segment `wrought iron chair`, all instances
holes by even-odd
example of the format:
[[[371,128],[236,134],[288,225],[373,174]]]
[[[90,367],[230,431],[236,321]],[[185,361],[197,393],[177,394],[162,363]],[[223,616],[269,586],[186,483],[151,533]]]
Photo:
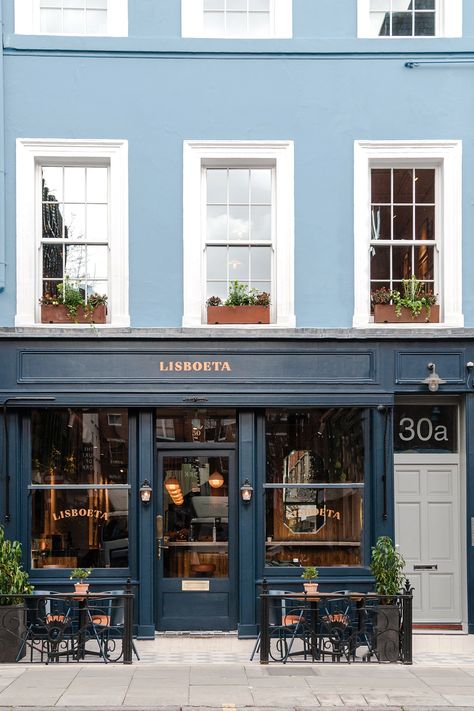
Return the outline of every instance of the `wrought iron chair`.
[[[68,601],[60,598],[55,598],[51,591],[35,590],[32,595],[25,598],[27,613],[27,628],[17,655],[17,661],[22,658],[26,649],[30,648],[30,659],[32,663],[34,653],[38,652],[41,661],[52,662],[58,662],[60,656],[65,656],[68,662],[69,657],[73,657],[74,649],[74,638],[73,619],[71,615],[70,605]]]
[[[102,592],[104,599],[96,602],[93,607],[89,607],[89,617],[92,628],[92,632],[94,636],[98,641],[101,656],[107,662],[115,662],[119,661],[123,654],[124,620],[125,611],[124,604],[124,598],[120,596],[125,594],[125,590],[112,590]],[[139,661],[140,659],[136,646],[132,639],[132,650]],[[118,644],[119,640],[122,644]]]
[[[310,653],[304,615],[304,602],[292,600],[287,596],[292,596],[292,592],[277,590],[270,590],[267,595],[275,597],[275,601],[270,601],[269,610],[270,657],[275,661],[286,662],[291,652],[294,641],[298,638],[303,639],[303,652],[305,656]],[[260,630],[249,661],[253,661],[255,654],[260,650],[261,640],[261,632]]]

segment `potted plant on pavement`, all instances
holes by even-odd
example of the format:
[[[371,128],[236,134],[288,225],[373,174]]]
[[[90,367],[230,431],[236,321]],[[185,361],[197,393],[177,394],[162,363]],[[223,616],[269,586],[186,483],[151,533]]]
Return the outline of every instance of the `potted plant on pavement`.
[[[24,647],[22,640],[26,631],[26,607],[24,601],[24,595],[32,594],[33,588],[29,583],[28,574],[23,570],[21,562],[21,544],[17,541],[6,540],[4,529],[0,525],[0,593],[3,597],[0,597],[0,663],[15,662],[18,656],[23,656],[25,651],[19,655],[19,651]]]
[[[57,283],[57,295],[46,294],[40,299],[41,309],[41,323],[79,323],[100,324],[106,322],[107,306],[107,296],[94,293],[85,298],[84,291],[74,285],[66,278],[64,283]]]
[[[221,297],[212,296],[206,301],[207,309],[207,322],[210,324],[266,324],[270,323],[270,295],[266,292],[260,292],[256,289],[250,288],[245,284],[238,281],[234,281],[230,284],[228,297],[223,304]]]
[[[413,276],[410,278],[402,280],[402,293],[398,290],[389,290],[385,287],[374,290],[371,295],[371,300],[373,307],[375,323],[439,323],[439,305],[437,305],[437,295],[428,289],[425,283]]]
[[[398,661],[400,653],[400,610],[397,604],[397,597],[401,592],[405,579],[404,572],[405,560],[389,536],[380,536],[372,549],[371,562],[371,570],[374,577],[376,591],[380,598],[380,605],[377,611],[376,622],[376,634],[375,645],[379,661]]]
[[[70,579],[76,581],[74,586],[75,588],[75,592],[83,594],[87,593],[89,588],[89,583],[83,582],[90,576],[92,572],[92,568],[84,569],[86,568],[76,568],[70,571]]]
[[[318,569],[313,566],[305,567],[301,576],[304,581],[303,586],[306,594],[315,594],[318,589],[318,584],[316,580],[318,576]]]

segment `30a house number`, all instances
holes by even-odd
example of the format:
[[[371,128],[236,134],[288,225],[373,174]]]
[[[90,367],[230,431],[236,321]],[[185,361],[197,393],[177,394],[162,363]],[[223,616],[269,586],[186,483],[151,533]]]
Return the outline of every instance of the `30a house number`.
[[[405,442],[409,442],[416,438],[423,442],[427,442],[433,439],[438,442],[448,441],[448,436],[447,427],[443,425],[434,425],[432,421],[426,417],[422,417],[415,420],[409,417],[402,417],[399,422],[399,438]]]

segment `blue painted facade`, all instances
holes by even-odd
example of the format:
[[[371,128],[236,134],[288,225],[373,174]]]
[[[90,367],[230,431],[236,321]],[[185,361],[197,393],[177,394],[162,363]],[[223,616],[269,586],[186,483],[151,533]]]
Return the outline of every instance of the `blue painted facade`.
[[[13,1],[2,0],[4,49],[0,59],[0,399],[8,408],[11,511],[8,531],[27,545],[28,513],[23,499],[29,474],[26,430],[30,397],[54,396],[55,406],[116,405],[133,408],[132,522],[130,574],[137,587],[137,622],[142,636],[153,635],[156,608],[152,508],[135,507],[138,486],[155,468],[153,413],[156,406],[182,406],[187,397],[205,397],[207,406],[236,407],[239,412],[238,466],[240,482],[251,472],[256,493],[263,484],[265,463],[261,408],[341,404],[365,407],[371,412],[367,547],[382,533],[394,533],[392,449],[384,454],[384,417],[376,406],[391,407],[400,394],[427,394],[421,383],[432,360],[447,383],[441,391],[463,406],[466,482],[464,531],[470,531],[470,517],[474,515],[474,493],[472,485],[474,397],[466,363],[474,359],[474,297],[472,293],[474,148],[473,134],[474,3],[464,0],[462,38],[357,39],[356,0],[293,0],[293,39],[284,40],[213,40],[180,38],[180,0],[129,0],[129,38],[78,38],[14,35]],[[104,333],[14,329],[16,302],[16,169],[15,143],[18,138],[127,139],[129,154],[129,279],[131,331]],[[234,331],[183,332],[183,142],[187,140],[292,140],[295,148],[295,330],[284,334]],[[463,147],[463,328],[453,333],[422,329],[396,332],[351,330],[354,305],[354,140],[461,140]],[[262,497],[256,496],[250,507],[239,506],[239,631],[248,636],[256,631],[256,592],[264,574],[261,534],[263,516]],[[183,356],[229,352],[235,363],[233,377],[172,381],[157,375],[157,363],[168,351]],[[371,587],[370,571],[365,568],[332,572],[324,579],[328,587]],[[474,590],[474,569],[471,542],[466,533],[468,589]],[[273,577],[274,586],[298,583],[292,571]],[[469,594],[466,621],[474,630],[474,594]],[[382,471],[386,472],[388,515],[384,518]],[[104,571],[104,585],[122,581],[111,571]],[[288,353],[304,357],[292,374]],[[437,60],[439,64],[405,67],[412,60]],[[128,354],[120,366],[109,357],[113,351]],[[63,585],[59,576],[37,578],[43,583]]]

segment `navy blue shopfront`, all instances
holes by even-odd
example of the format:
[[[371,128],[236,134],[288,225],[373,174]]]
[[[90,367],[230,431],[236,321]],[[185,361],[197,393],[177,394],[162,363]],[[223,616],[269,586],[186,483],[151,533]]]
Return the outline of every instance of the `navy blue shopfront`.
[[[434,403],[439,423],[445,401],[459,414],[460,458],[466,473],[460,492],[461,510],[462,624],[474,624],[470,591],[474,588],[471,531],[474,503],[472,486],[474,394],[468,363],[474,360],[474,343],[469,340],[359,339],[278,338],[174,339],[85,335],[3,337],[0,390],[3,404],[1,510],[8,536],[20,539],[33,583],[42,589],[69,589],[68,571],[79,564],[94,567],[92,582],[99,590],[120,587],[130,577],[136,589],[136,630],[141,637],[152,637],[156,630],[237,629],[242,637],[256,634],[259,587],[265,577],[275,589],[300,588],[302,565],[317,564],[323,589],[371,589],[370,549],[379,534],[395,535],[393,426],[399,403],[405,403],[402,441],[418,435],[423,444],[443,426],[430,424],[426,408]],[[445,382],[433,394],[423,381],[430,373],[430,362]],[[254,489],[251,501],[243,501],[241,489],[246,482]],[[152,487],[151,502],[141,500],[140,489],[145,484]],[[418,426],[410,408],[421,407]]]

